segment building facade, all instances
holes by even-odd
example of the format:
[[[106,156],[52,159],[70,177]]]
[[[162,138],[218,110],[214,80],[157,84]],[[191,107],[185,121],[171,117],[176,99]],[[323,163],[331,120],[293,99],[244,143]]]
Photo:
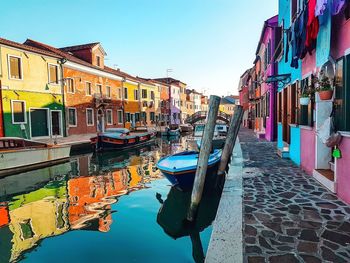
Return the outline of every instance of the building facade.
[[[28,138],[49,138],[55,136],[64,136],[65,132],[64,123],[63,92],[62,93],[63,84],[61,80],[62,69],[61,64],[61,57],[49,51],[44,51],[39,49],[3,39],[0,39],[0,50],[1,54],[0,68],[1,94],[2,128],[0,133],[4,136]]]

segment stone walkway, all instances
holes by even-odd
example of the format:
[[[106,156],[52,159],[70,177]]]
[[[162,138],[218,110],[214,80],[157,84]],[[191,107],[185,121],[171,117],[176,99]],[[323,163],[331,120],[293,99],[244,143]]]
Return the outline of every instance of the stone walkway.
[[[345,204],[311,177],[306,174],[289,160],[279,158],[276,153],[276,144],[256,139],[252,131],[247,129],[241,129],[239,136],[243,155],[243,230],[244,238],[243,242],[244,256],[244,262],[269,262],[276,263],[303,262],[311,263],[324,262],[350,262],[350,206]]]

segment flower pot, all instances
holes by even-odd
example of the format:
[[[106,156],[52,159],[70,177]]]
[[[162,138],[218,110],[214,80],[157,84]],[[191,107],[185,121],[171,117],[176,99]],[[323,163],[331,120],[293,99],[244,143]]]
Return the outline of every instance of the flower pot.
[[[304,106],[309,104],[310,100],[310,98],[308,97],[301,97],[300,100],[300,105],[304,105]]]
[[[321,100],[331,100],[333,96],[333,90],[329,90],[325,91],[321,91],[319,92],[319,96]]]

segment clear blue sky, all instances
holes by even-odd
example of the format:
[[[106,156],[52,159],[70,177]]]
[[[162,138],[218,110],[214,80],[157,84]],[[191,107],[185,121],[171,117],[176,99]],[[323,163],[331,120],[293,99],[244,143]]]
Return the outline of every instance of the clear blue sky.
[[[29,38],[58,47],[93,42],[101,42],[108,55],[106,63],[111,66],[117,65],[121,69],[134,75],[152,78],[165,76],[167,67],[173,69],[172,77],[177,78],[200,91],[205,90],[207,94],[227,95],[229,93],[237,93],[237,88],[240,75],[252,65],[256,48],[264,21],[277,13],[278,0],[140,0],[1,0],[0,36],[18,42],[22,42]]]

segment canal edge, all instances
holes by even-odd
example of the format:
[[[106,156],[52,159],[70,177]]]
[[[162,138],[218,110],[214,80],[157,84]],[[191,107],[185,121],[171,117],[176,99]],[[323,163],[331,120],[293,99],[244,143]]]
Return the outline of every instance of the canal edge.
[[[213,229],[205,262],[208,263],[214,263],[218,262],[223,263],[231,263],[233,262],[238,263],[243,262],[243,243],[242,224],[243,220],[242,215],[242,186],[243,164],[243,158],[241,146],[238,137],[233,152],[223,191],[215,220],[213,224]]]

